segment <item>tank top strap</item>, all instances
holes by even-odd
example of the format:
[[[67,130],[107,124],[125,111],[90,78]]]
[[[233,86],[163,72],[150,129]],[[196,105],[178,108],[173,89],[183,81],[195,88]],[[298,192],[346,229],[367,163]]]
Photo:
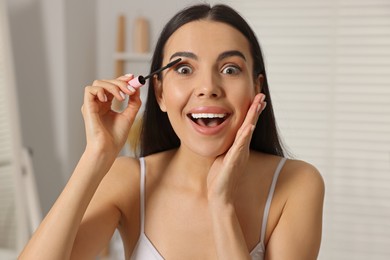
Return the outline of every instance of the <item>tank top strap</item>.
[[[266,232],[266,228],[268,220],[269,213],[271,204],[275,189],[278,177],[282,168],[283,168],[285,161],[286,163],[287,158],[282,158],[278,164],[278,165],[274,173],[271,185],[269,191],[264,210],[262,224],[261,230],[260,243],[264,243],[265,236]]]
[[[141,234],[144,233],[144,227],[145,209],[145,180],[146,176],[145,169],[145,161],[143,157],[142,157],[138,160],[140,160],[140,229]]]

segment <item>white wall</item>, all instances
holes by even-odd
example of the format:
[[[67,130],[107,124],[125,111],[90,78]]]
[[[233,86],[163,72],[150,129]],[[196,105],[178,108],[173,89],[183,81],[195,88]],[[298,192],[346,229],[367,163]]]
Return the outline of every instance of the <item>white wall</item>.
[[[66,17],[65,21],[66,49],[66,86],[65,86],[67,97],[66,96],[67,130],[68,130],[66,138],[68,151],[67,165],[65,171],[68,177],[70,175],[79,159],[82,152],[85,146],[85,135],[83,119],[80,111],[83,101],[84,87],[90,84],[96,77],[96,7],[96,0],[62,0],[65,4],[65,11]]]
[[[18,91],[24,145],[33,149],[33,161],[43,212],[46,213],[58,195],[77,161],[85,144],[83,127],[80,111],[84,86],[95,77],[95,26],[94,22],[96,13],[95,1],[51,0],[7,0],[10,18],[11,34],[14,53],[16,80]]]
[[[20,108],[23,144],[33,150],[33,162],[36,175],[41,202],[44,212],[60,190],[63,182],[61,174],[61,159],[56,145],[57,141],[55,130],[55,113],[59,112],[60,106],[53,106],[53,97],[56,90],[51,83],[54,77],[60,77],[59,72],[56,68],[62,66],[60,45],[55,49],[55,36],[47,37],[48,28],[44,24],[48,25],[48,21],[59,25],[57,34],[61,36],[62,22],[54,19],[63,17],[61,10],[53,9],[52,17],[44,16],[43,2],[32,0],[8,0],[12,43],[14,53],[16,81]],[[57,59],[56,65],[54,65],[54,59]]]

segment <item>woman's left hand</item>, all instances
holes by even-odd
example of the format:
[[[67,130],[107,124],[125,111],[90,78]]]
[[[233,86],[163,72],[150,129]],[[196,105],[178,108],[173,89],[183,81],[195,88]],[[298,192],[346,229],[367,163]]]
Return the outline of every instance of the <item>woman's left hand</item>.
[[[207,181],[208,197],[209,202],[218,203],[233,203],[235,189],[238,180],[242,174],[249,157],[250,144],[253,132],[254,129],[259,116],[266,106],[265,95],[261,93],[256,95],[248,111],[245,119],[238,131],[231,147],[225,154],[218,156],[210,168]]]

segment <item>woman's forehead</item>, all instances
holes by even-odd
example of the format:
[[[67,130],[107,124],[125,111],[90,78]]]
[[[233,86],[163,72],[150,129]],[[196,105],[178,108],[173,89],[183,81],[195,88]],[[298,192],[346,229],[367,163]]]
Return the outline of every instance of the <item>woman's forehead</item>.
[[[249,58],[250,54],[250,48],[249,43],[245,36],[240,31],[225,23],[208,20],[201,20],[187,23],[176,30],[166,42],[164,50],[164,57],[169,57],[174,53],[180,51],[188,51],[193,52],[199,55],[205,54],[206,55],[219,55],[221,52],[233,50],[237,50],[243,53]]]

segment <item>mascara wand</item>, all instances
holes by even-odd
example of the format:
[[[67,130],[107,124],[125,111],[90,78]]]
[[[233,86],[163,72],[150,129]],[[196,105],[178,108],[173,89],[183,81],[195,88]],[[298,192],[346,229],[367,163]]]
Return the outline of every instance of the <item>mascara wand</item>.
[[[129,85],[136,89],[142,86],[147,82],[145,81],[154,75],[159,73],[164,70],[169,68],[181,61],[181,58],[179,58],[169,63],[165,66],[157,70],[146,76],[145,77],[141,75],[133,79],[128,82]]]

